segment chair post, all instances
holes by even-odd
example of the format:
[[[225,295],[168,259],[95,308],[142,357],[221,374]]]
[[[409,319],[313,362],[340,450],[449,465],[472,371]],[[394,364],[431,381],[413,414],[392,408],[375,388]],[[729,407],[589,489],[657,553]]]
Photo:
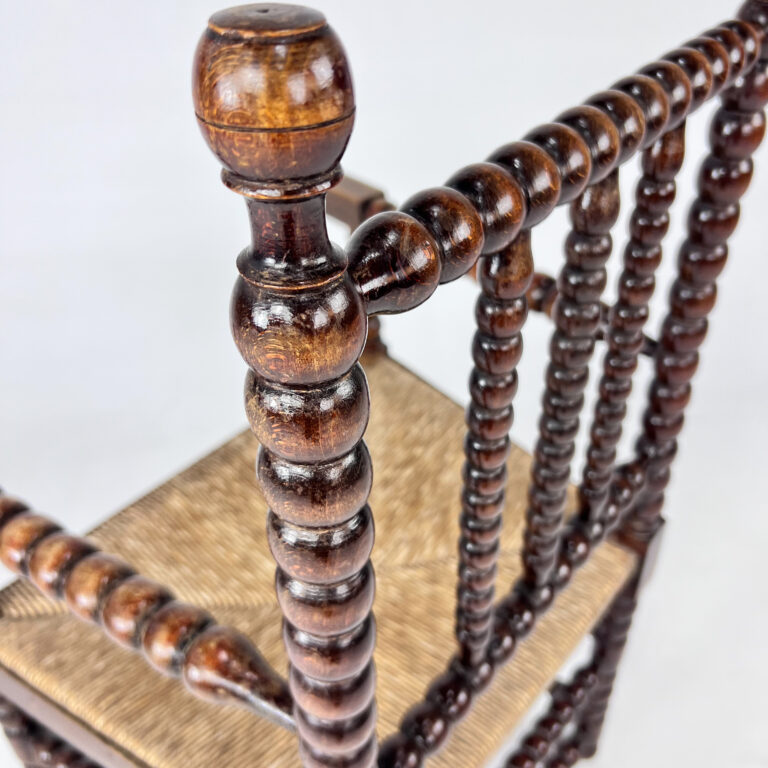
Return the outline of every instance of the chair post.
[[[99,766],[73,748],[39,723],[28,716],[9,701],[0,696],[0,725],[22,764],[28,768],[36,768],[43,765],[55,766],[55,768],[99,768]]]
[[[639,581],[636,576],[624,588],[614,600],[609,610],[594,631],[596,648],[595,655],[595,669],[598,683],[589,695],[585,709],[579,719],[577,741],[580,756],[591,757],[596,753],[598,741],[602,728],[620,660],[624,650],[637,602]]]
[[[376,763],[373,594],[374,578],[369,558],[373,544],[373,519],[367,501],[372,479],[371,459],[362,439],[369,416],[368,385],[358,361],[366,340],[366,308],[347,270],[347,257],[327,239],[324,195],[340,178],[339,162],[353,128],[354,100],[348,64],[341,44],[320,13],[301,7],[263,4],[233,8],[213,15],[196,52],[194,93],[196,113],[204,138],[224,166],[223,183],[246,198],[252,229],[252,244],[237,257],[238,276],[231,304],[232,331],[239,350],[250,369],[244,390],[250,426],[261,443],[257,473],[270,510],[267,523],[270,547],[277,563],[276,586],[284,618],[284,638],[290,662],[290,684],[303,765],[368,768]]]
[[[627,522],[634,536],[647,539],[652,536],[659,522],[671,466],[677,452],[677,438],[683,427],[685,411],[691,396],[691,383],[699,364],[699,349],[707,334],[709,315],[715,304],[717,293],[717,279],[725,266],[728,255],[728,240],[739,220],[739,201],[749,186],[753,169],[752,156],[765,134],[764,108],[768,100],[768,47],[764,37],[768,22],[768,1],[752,0],[741,9],[740,18],[753,21],[752,25],[739,21],[730,22],[708,34],[725,49],[734,63],[710,127],[710,152],[702,164],[698,179],[698,193],[688,215],[688,235],[679,252],[677,276],[672,286],[655,358],[655,372],[643,421],[643,432],[637,443],[638,456],[646,470],[646,485]]]

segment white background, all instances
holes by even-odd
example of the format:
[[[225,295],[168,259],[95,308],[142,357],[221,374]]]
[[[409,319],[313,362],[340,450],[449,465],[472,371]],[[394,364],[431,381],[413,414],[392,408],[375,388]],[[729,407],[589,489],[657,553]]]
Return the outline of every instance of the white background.
[[[244,205],[219,184],[217,164],[198,135],[190,100],[190,64],[195,43],[215,5],[210,0],[3,3],[0,31],[0,263],[0,483],[76,531],[83,531],[245,426],[240,397],[244,368],[229,337],[227,310],[236,254],[248,239]],[[768,531],[765,503],[766,339],[768,152],[763,148],[723,281],[669,495],[668,527],[656,576],[642,599],[596,766],[768,766],[765,710],[768,582],[763,565]],[[618,2],[448,2],[316,0],[347,45],[357,88],[358,122],[343,164],[350,173],[383,186],[396,203],[420,188],[440,183],[462,165],[485,158],[491,151],[736,11],[728,0]],[[466,280],[440,289],[424,308],[385,323],[390,352],[463,403],[475,288]],[[514,438],[529,448],[533,440],[548,327],[535,317],[528,323]],[[698,160],[704,149],[706,114],[690,119],[690,161],[681,177],[664,275],[670,275]],[[559,263],[567,215],[560,209],[533,239],[538,269],[553,272]],[[623,177],[625,208],[630,206],[636,164]],[[622,219],[615,233],[619,251],[627,229]],[[11,764],[3,743],[0,765]]]

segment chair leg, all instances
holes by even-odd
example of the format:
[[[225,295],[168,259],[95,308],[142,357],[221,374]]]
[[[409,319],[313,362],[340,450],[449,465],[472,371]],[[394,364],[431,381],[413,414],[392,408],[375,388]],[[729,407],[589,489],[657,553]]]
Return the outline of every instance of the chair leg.
[[[11,745],[25,768],[48,768],[52,766],[59,768],[101,768],[40,724],[28,716],[9,701],[0,696],[0,723]]]
[[[506,760],[503,768],[534,768],[541,765],[556,748],[561,751],[560,739],[563,733],[575,720],[589,693],[597,683],[596,665],[592,662],[576,673],[569,683],[558,682],[550,689],[551,701],[549,709],[536,723],[532,729],[522,740],[519,746]]]
[[[568,760],[564,760],[563,765],[573,765],[576,759],[594,757],[605,718],[619,663],[626,644],[640,589],[650,577],[655,567],[664,527],[664,520],[657,509],[656,514],[642,525],[634,524],[633,518],[627,519],[617,532],[617,537],[623,544],[637,553],[640,559],[637,571],[618,594],[593,633],[596,645],[594,658],[598,681],[579,713],[577,731],[568,746]]]
[[[579,706],[575,707],[573,719],[577,729],[571,736],[558,742],[555,749],[545,764],[546,768],[570,768],[580,760],[595,755],[618,665],[627,637],[637,599],[637,592],[640,579],[636,575],[617,596],[593,633],[596,644],[593,660],[590,666],[597,680]]]
[[[609,610],[594,632],[596,644],[595,656],[598,681],[596,687],[591,691],[579,718],[578,729],[574,741],[581,757],[588,758],[594,756],[603,725],[617,670],[627,639],[637,601],[638,579],[634,578],[625,587],[615,599]]]
[[[0,723],[7,738],[20,760],[26,766],[31,766],[32,754],[30,743],[32,732],[32,723],[23,714],[6,699],[0,698]]]

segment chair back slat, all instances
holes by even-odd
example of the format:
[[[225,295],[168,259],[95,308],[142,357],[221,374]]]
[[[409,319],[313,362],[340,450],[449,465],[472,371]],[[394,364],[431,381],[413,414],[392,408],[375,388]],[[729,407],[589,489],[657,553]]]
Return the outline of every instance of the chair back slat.
[[[728,254],[728,240],[739,219],[739,201],[749,185],[753,169],[752,156],[765,134],[764,106],[768,79],[768,55],[763,54],[755,67],[733,87],[725,91],[721,97],[722,105],[714,115],[710,129],[710,153],[703,162],[698,176],[698,194],[692,205],[688,218],[688,236],[679,251],[677,276],[669,294],[669,308],[664,320],[655,359],[655,372],[643,421],[643,433],[637,443],[638,457],[647,465],[647,484],[635,508],[631,523],[640,536],[650,537],[659,525],[665,490],[670,478],[670,466],[677,452],[677,438],[683,426],[685,410],[691,395],[691,382],[699,363],[699,349],[708,330],[708,316],[715,303],[717,290],[716,280],[724,268]]]
[[[610,311],[606,337],[607,347],[603,360],[603,373],[597,388],[599,395],[595,408],[581,484],[579,488],[580,518],[586,534],[592,540],[600,538],[605,528],[615,524],[615,518],[610,517],[609,492],[616,461],[617,448],[632,388],[632,381],[645,340],[643,330],[649,314],[649,304],[655,288],[655,273],[661,261],[663,240],[669,228],[669,209],[674,200],[676,191],[675,178],[682,165],[684,153],[685,122],[664,134],[642,153],[642,174],[636,188],[636,203],[630,219],[630,238],[623,253],[623,268],[618,281],[618,299]]]
[[[514,416],[512,404],[517,388],[517,366],[523,350],[522,330],[527,314],[527,294],[533,275],[530,230],[521,231],[512,243],[500,252],[482,257],[477,272],[481,290],[475,309],[477,329],[472,346],[473,368],[470,379],[470,405],[467,412],[467,428],[463,482],[456,630],[463,665],[476,668],[484,659],[491,636],[500,530],[504,503],[510,440],[509,434]]]
[[[565,262],[558,279],[558,296],[553,309],[554,330],[550,344],[550,362],[547,368],[539,437],[535,449],[522,555],[526,588],[535,602],[551,600],[550,582],[555,567],[576,439],[589,371],[601,317],[600,299],[606,284],[606,265],[612,249],[611,229],[619,213],[618,171],[613,169],[604,179],[589,186],[571,205],[572,229],[565,244]]]

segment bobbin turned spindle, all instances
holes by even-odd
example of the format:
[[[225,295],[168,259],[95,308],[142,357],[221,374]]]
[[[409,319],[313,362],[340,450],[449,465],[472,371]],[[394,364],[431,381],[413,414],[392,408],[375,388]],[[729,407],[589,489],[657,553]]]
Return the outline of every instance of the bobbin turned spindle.
[[[367,768],[376,763],[373,651],[375,631],[371,610],[375,582],[369,559],[373,541],[372,513],[366,503],[372,474],[369,454],[362,440],[369,413],[368,386],[358,362],[366,339],[367,315],[362,292],[351,279],[345,254],[329,242],[325,221],[325,194],[340,177],[339,162],[352,130],[354,103],[350,74],[343,47],[320,13],[297,6],[258,4],[229,9],[213,15],[198,47],[195,62],[194,101],[199,124],[208,144],[224,166],[223,183],[246,198],[252,227],[252,244],[238,256],[238,276],[231,305],[232,330],[237,345],[250,370],[246,383],[246,405],[251,426],[262,445],[257,470],[270,510],[268,525],[270,545],[277,564],[277,590],[284,617],[284,636],[291,665],[290,681],[304,765]]]

